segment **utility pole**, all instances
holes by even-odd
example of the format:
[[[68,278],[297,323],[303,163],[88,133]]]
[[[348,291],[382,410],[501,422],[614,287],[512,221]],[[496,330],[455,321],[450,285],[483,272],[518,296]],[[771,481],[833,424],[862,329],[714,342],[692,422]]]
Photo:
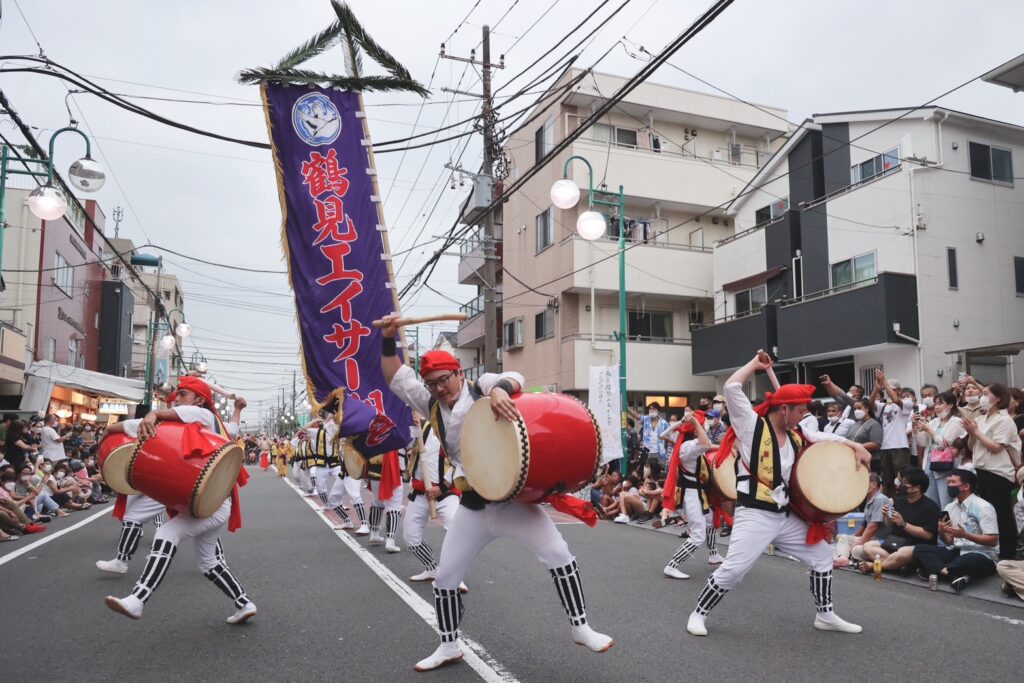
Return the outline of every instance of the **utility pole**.
[[[484,303],[484,364],[486,372],[499,372],[501,368],[498,359],[498,343],[500,331],[498,327],[497,276],[497,237],[493,211],[488,210],[483,217],[484,243],[484,263],[482,272]],[[466,62],[482,67],[482,102],[481,125],[484,141],[482,173],[475,178],[475,183],[486,183],[491,189],[491,193],[487,198],[489,204],[493,199],[493,186],[495,151],[495,130],[496,118],[493,108],[491,74],[492,68],[504,68],[504,55],[498,64],[492,64],[490,58],[490,29],[486,24],[482,29],[482,62],[475,59],[475,50],[471,51],[469,59],[445,55],[443,44],[441,56],[447,59]]]
[[[112,217],[115,222],[115,226],[114,235],[115,239],[119,237],[119,228],[120,224],[124,217],[124,212],[122,207],[116,206],[113,210]]]

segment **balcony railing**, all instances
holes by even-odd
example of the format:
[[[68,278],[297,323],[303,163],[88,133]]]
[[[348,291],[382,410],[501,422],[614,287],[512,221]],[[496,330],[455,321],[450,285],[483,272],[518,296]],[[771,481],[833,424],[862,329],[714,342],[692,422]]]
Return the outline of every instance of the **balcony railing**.
[[[661,337],[655,337],[643,335],[631,335],[627,337],[627,343],[682,345],[691,346],[693,341],[689,338]],[[560,341],[590,341],[592,337],[586,333],[574,333],[576,334],[563,335]],[[617,343],[618,339],[616,334],[593,334],[593,340],[597,342],[613,342]]]
[[[470,319],[484,312],[484,295],[480,294],[472,300],[460,306],[460,312],[465,313]],[[502,300],[500,292],[495,292],[496,302],[499,307],[501,306]]]

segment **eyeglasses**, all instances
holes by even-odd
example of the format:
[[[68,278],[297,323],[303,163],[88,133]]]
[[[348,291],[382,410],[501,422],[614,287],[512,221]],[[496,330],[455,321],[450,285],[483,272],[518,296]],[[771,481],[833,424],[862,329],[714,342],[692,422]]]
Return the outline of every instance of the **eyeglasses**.
[[[453,376],[457,374],[457,371],[452,371],[445,376],[432,380],[424,380],[424,384],[428,390],[436,390],[450,381]]]

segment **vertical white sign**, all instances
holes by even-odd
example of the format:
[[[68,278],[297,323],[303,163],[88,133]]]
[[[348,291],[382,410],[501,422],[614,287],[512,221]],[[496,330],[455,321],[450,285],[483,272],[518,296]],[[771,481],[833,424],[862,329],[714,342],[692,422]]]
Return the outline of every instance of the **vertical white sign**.
[[[601,433],[602,445],[602,463],[606,463],[623,457],[622,448],[620,416],[621,407],[618,386],[618,365],[610,366],[590,366],[589,371],[590,376],[589,407],[595,418]]]

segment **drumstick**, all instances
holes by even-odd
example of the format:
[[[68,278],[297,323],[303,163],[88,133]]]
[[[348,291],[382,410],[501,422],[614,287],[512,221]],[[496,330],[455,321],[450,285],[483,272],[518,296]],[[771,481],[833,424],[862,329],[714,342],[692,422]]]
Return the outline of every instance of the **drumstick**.
[[[226,397],[232,400],[237,400],[237,395],[223,388],[218,385],[211,382],[207,381],[207,383],[212,392],[213,392]]]
[[[776,391],[780,388],[780,384],[774,372],[773,368],[770,366],[766,368],[766,372],[773,387]],[[771,363],[771,360],[767,353],[760,349],[757,352],[758,358],[760,362],[766,364]]]
[[[437,321],[456,321],[460,322],[468,319],[467,313],[448,313],[446,314],[440,314],[424,316],[410,317],[402,317],[394,321],[399,327]],[[374,320],[372,324],[374,328],[381,328],[386,324],[383,319]]]
[[[419,452],[420,461],[422,465],[422,469],[424,485],[425,490],[429,492],[438,478],[438,474],[436,471],[436,460],[432,457],[427,457],[422,432],[417,427],[417,434],[415,447]],[[430,518],[437,519],[438,517],[435,500],[427,496]]]

